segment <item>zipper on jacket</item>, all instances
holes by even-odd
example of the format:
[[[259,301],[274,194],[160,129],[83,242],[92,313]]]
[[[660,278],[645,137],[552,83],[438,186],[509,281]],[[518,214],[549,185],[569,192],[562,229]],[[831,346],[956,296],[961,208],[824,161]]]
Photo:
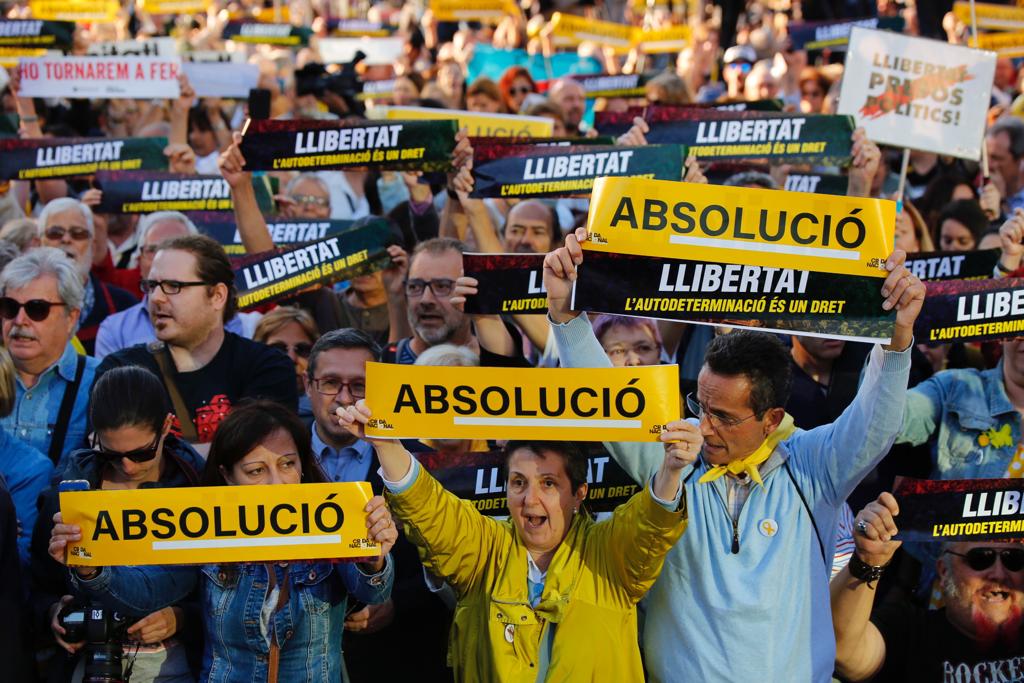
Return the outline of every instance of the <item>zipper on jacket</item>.
[[[714,488],[716,495],[722,503],[727,515],[731,521],[733,530],[731,549],[731,554],[738,554],[740,549],[738,531],[738,519],[733,519],[726,502],[719,491],[713,484],[709,484]]]

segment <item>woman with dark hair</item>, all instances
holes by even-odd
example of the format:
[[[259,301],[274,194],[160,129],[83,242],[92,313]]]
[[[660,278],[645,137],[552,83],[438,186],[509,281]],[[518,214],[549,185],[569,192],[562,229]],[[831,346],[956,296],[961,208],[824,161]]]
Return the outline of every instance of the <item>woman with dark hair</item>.
[[[201,680],[211,683],[271,682],[302,683],[335,683],[347,680],[342,663],[342,635],[349,595],[358,603],[377,604],[389,599],[394,574],[389,552],[398,534],[381,496],[366,504],[368,535],[384,547],[381,557],[372,562],[354,563],[319,560],[268,563],[254,562],[194,566],[76,567],[72,573],[75,583],[88,595],[132,616],[173,603],[198,585],[202,591],[204,629],[206,637]],[[208,486],[228,485],[321,483],[326,481],[312,454],[309,431],[294,413],[274,401],[254,401],[234,408],[217,429],[201,483]],[[67,543],[80,539],[81,528],[58,522],[49,541],[49,555],[63,563]]]
[[[976,199],[976,194],[973,186],[967,178],[957,172],[945,172],[935,177],[926,187],[920,198],[915,202],[927,225],[938,232],[939,216],[943,209],[954,201]]]
[[[529,94],[537,92],[537,86],[528,70],[521,66],[510,66],[503,74],[499,80],[498,84],[506,109],[512,113],[519,113],[525,100]]]
[[[397,441],[372,439],[396,517],[403,521],[406,535],[417,547],[429,573],[450,585],[458,597],[448,651],[456,681],[644,680],[638,644],[636,606],[659,574],[666,554],[684,532],[687,520],[681,482],[682,469],[695,460],[703,441],[698,427],[683,420],[668,425],[664,463],[656,475],[609,519],[597,523],[581,508],[588,492],[586,460],[572,442],[510,442],[505,449],[508,520],[501,521],[482,515],[474,505],[445,490]],[[358,438],[365,438],[363,426],[371,416],[364,399],[354,406],[338,409],[340,423]]]
[[[203,461],[190,445],[170,432],[173,417],[161,380],[148,370],[138,366],[124,366],[110,370],[97,380],[91,389],[89,413],[94,432],[92,448],[70,452],[60,476],[61,480],[86,480],[92,489],[107,490],[189,486],[198,484]],[[128,635],[139,643],[132,666],[132,681],[184,682],[196,680],[186,655],[187,645],[194,645],[193,660],[198,660],[198,641],[186,644],[175,635],[184,630],[186,610],[178,604],[189,595],[185,592],[166,602],[137,614],[141,619],[129,629]],[[57,645],[74,655],[85,643],[68,643],[63,640],[65,632],[56,619],[58,611],[78,593],[68,579],[68,572],[49,555],[47,545],[60,513],[57,487],[52,487],[43,494],[32,542],[32,575],[37,611],[45,614]]]
[[[973,251],[989,225],[988,219],[976,200],[970,199],[952,201],[941,210],[936,227],[938,248],[943,251]]]

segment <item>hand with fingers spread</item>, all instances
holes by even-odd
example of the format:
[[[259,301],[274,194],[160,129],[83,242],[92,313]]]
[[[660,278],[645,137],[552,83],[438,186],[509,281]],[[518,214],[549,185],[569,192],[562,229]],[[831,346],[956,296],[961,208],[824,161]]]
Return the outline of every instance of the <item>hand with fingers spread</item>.
[[[877,500],[870,503],[856,515],[854,526],[854,538],[857,556],[866,564],[875,567],[886,566],[902,542],[892,540],[898,531],[894,519],[899,513],[899,507],[894,497],[889,492],[882,492]]]
[[[586,228],[578,228],[575,232],[566,236],[563,246],[547,254],[544,260],[543,277],[548,297],[549,314],[555,323],[565,323],[577,317],[578,313],[569,309],[572,287],[577,275],[577,267],[583,262],[583,251],[581,245],[587,238]]]
[[[1016,208],[1012,216],[999,229],[1000,244],[1002,252],[999,264],[999,270],[1004,276],[1018,269],[1024,256],[1024,209]]]
[[[882,308],[887,311],[895,309],[897,313],[895,326],[891,342],[887,349],[891,350],[902,351],[909,347],[913,339],[913,327],[922,307],[926,292],[926,288],[923,282],[909,271],[904,264],[906,259],[906,252],[896,249],[890,255],[885,264],[888,274],[880,290],[883,298]]]

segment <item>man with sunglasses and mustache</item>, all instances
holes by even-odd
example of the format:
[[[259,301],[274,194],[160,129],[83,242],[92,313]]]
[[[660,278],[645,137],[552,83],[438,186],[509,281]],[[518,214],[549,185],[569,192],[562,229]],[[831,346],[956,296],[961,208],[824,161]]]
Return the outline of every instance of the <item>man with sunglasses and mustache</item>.
[[[16,400],[14,410],[0,422],[9,433],[47,455],[55,465],[69,452],[84,445],[88,431],[87,404],[98,360],[78,354],[71,342],[80,318],[84,296],[82,281],[73,263],[60,250],[41,246],[11,261],[0,275],[0,313],[4,343],[11,355],[16,369]]]
[[[901,543],[891,539],[897,532],[898,503],[890,493],[883,493],[857,515],[856,551],[849,565],[831,582],[832,618],[837,641],[836,670],[847,681],[954,682],[989,683],[1024,680],[1024,640],[1021,629],[1024,606],[1024,544],[1017,542],[965,542],[943,543],[936,566],[946,607],[931,611],[902,604],[881,605],[872,615],[877,580]]]

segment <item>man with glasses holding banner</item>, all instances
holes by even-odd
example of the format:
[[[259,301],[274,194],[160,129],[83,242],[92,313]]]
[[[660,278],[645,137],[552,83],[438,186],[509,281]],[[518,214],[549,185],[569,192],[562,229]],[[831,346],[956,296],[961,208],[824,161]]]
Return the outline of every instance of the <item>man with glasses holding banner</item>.
[[[1024,610],[1024,546],[1019,542],[943,542],[936,566],[946,607],[932,611],[899,603],[881,606],[872,614],[876,582],[901,542],[890,539],[898,532],[895,520],[900,509],[894,496],[884,492],[857,515],[856,552],[848,568],[843,570],[832,583],[831,607],[837,643],[836,669],[845,681],[1019,681],[1024,673],[1024,633],[1021,629]]]
[[[904,267],[905,253],[897,250],[888,257],[879,305],[897,313],[890,346],[873,348],[858,396],[835,422],[807,431],[797,429],[784,409],[790,388],[789,355],[774,335],[745,330],[719,336],[709,345],[695,394],[687,399],[705,437],[700,459],[682,474],[691,512],[690,527],[667,556],[665,568],[647,597],[643,638],[650,681],[831,681],[835,651],[827,599],[834,544],[833,533],[839,509],[853,488],[887,453],[899,429],[906,397],[913,326],[924,300],[925,286]],[[566,238],[566,246],[547,255],[544,268],[550,320],[562,363],[567,367],[605,367],[610,364],[585,316],[569,308],[572,283],[584,256],[580,243],[587,235],[585,228]],[[664,456],[657,444],[609,443],[609,452],[636,481],[648,480]]]

